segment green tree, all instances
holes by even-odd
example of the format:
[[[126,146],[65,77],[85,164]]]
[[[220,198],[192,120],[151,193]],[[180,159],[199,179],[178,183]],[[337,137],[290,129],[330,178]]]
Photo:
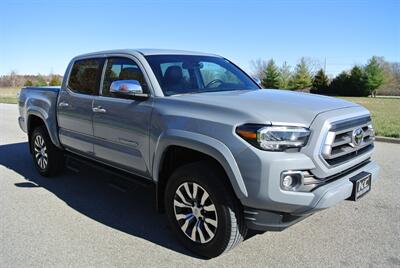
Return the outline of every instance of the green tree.
[[[376,56],[373,56],[368,62],[364,69],[365,73],[365,85],[367,90],[367,94],[370,95],[375,96],[376,94],[376,89],[384,83],[385,79],[384,71],[382,67],[380,65]]]
[[[32,81],[28,79],[27,81],[26,79],[26,83],[25,81],[24,86],[33,86],[33,82]]]
[[[274,59],[270,59],[267,64],[267,66],[264,73],[265,73],[264,79],[262,81],[262,86],[265,88],[278,88],[279,86],[279,73],[278,68],[273,60]]]
[[[286,60],[279,69],[279,88],[284,89],[289,89],[290,87],[291,77],[292,79],[291,67],[287,64]]]
[[[43,76],[39,74],[37,77],[37,81],[33,84],[36,86],[47,86],[47,83]]]
[[[365,74],[363,68],[359,66],[355,65],[351,70],[347,90],[346,90],[344,95],[347,96],[367,96],[369,95],[368,90],[366,84]]]
[[[346,92],[346,88],[348,88],[348,86],[350,79],[350,75],[346,72],[344,71],[342,72],[334,78],[330,84],[329,88],[329,92],[333,95],[342,95]]]
[[[51,79],[49,83],[50,86],[57,86],[61,85],[61,82],[58,76],[54,75],[51,77]]]
[[[368,96],[368,91],[366,85],[365,73],[362,67],[356,65],[351,69],[350,74],[343,72],[336,77],[332,82],[329,89],[333,94],[343,96]]]
[[[325,71],[321,68],[316,74],[313,79],[311,92],[313,93],[322,94],[328,94],[329,83],[329,79],[325,73]]]
[[[294,75],[293,76],[293,83],[292,88],[295,89],[307,89],[311,87],[312,85],[312,76],[306,61],[304,57],[302,57],[299,62],[296,66]]]

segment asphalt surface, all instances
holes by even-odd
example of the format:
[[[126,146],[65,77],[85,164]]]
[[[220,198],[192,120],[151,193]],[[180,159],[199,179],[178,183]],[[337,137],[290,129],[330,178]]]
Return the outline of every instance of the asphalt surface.
[[[209,266],[241,266],[256,267],[297,266],[400,266],[400,144],[377,143],[374,157],[381,166],[381,180],[372,185],[372,191],[357,202],[346,201],[333,208],[321,212],[282,232],[269,232],[251,237],[231,252],[210,260],[204,260],[193,255],[177,243],[166,226],[165,216],[155,213],[152,189],[134,185],[119,184],[112,178],[95,170],[84,168],[79,174],[68,170],[62,175],[53,179],[42,178],[35,171],[28,151],[26,135],[19,128],[17,122],[17,106],[0,104],[0,267],[93,267],[190,266],[194,265]]]

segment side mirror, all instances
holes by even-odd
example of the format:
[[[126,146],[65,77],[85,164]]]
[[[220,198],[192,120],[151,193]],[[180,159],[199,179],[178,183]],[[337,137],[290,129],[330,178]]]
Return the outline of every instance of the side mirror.
[[[258,77],[252,76],[253,81],[257,83],[260,87],[262,87],[261,82],[261,81]]]
[[[110,93],[121,97],[132,98],[138,97],[139,98],[147,98],[148,94],[143,92],[143,90],[138,80],[118,80],[113,82],[112,83],[110,87]]]

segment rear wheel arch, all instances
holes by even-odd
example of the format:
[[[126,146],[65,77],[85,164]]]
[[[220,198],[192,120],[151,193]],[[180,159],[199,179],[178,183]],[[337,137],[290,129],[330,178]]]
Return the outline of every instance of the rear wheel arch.
[[[27,121],[27,126],[26,124],[27,130],[29,140],[32,134],[35,129],[41,126],[44,126],[50,138],[52,143],[57,147],[62,150],[63,148],[60,143],[58,139],[58,135],[57,130],[48,125],[48,123],[46,120],[46,115],[44,115],[40,112],[36,110],[33,109],[28,112]]]
[[[31,137],[35,129],[41,126],[44,126],[47,130],[48,132],[48,129],[46,125],[44,120],[41,117],[34,114],[30,114],[28,117],[27,124],[27,131],[29,143],[31,142]],[[29,148],[31,149],[31,145]]]

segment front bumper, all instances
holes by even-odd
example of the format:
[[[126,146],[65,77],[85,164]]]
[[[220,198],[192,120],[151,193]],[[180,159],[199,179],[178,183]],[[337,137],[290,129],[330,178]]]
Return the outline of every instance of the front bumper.
[[[244,215],[247,227],[252,230],[261,231],[281,231],[295,224],[304,219],[311,214],[303,216],[299,216],[281,212],[268,211],[256,209],[248,208],[244,208]]]
[[[371,174],[373,190],[374,184],[378,179],[379,167],[374,161],[369,161],[369,162],[354,170],[336,178],[336,179],[324,185],[317,188],[308,194],[313,196],[308,205],[306,206],[299,207],[295,210],[288,212],[245,207],[244,212],[246,222],[248,227],[251,229],[262,231],[280,231],[298,222],[316,212],[333,206],[351,197],[353,188],[353,184],[349,179],[362,172],[367,172]]]

